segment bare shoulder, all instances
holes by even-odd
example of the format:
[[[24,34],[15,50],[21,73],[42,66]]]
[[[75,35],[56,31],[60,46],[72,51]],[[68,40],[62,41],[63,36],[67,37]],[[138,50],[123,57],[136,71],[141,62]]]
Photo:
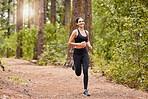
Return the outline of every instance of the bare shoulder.
[[[77,29],[76,29],[72,31],[74,32],[72,33],[77,33]]]
[[[89,34],[90,33],[86,30],[85,30],[87,34],[88,36]]]
[[[76,28],[74,31],[73,29],[72,35],[74,35],[76,37],[78,34],[78,32]]]

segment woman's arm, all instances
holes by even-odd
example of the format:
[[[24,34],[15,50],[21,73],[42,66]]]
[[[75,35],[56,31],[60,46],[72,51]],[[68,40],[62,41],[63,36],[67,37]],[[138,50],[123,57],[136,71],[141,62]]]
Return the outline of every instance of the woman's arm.
[[[92,49],[92,47],[89,40],[89,32],[87,31],[86,30],[88,38],[87,45],[88,46],[91,51]]]
[[[86,46],[86,42],[77,43],[73,42],[74,38],[77,37],[77,30],[74,30],[71,35],[69,39],[68,45],[70,46],[74,46],[78,48],[84,48]]]

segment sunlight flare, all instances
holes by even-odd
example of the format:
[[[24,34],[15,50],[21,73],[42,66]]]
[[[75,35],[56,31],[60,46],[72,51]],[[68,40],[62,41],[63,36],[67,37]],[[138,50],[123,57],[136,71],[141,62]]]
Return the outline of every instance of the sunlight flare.
[[[23,14],[25,18],[25,19],[29,17],[30,15],[32,17],[34,14],[34,12],[31,6],[30,8],[29,5],[24,5]]]

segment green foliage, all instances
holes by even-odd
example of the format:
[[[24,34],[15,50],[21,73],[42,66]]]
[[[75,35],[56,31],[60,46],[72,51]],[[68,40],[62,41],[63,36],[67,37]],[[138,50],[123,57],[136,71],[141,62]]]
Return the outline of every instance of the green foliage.
[[[0,35],[0,42],[1,40],[0,49],[0,57],[5,56],[9,54],[11,54],[8,56],[13,56],[14,54],[15,44],[17,43],[14,43],[15,38],[14,34],[15,35],[13,31],[14,31],[15,24],[14,26],[14,24],[8,20],[8,9],[13,9],[13,6],[11,4],[12,0],[0,0],[0,32],[1,30]],[[12,40],[9,40],[9,36],[12,35],[10,38]],[[10,15],[12,12],[12,10],[10,10]],[[9,25],[8,26],[8,21],[9,21]]]
[[[148,39],[147,28],[147,23],[148,11],[146,5],[140,0],[136,2],[132,0],[112,0],[114,1],[106,0],[100,0],[97,2],[98,0],[93,0],[93,28],[94,38],[93,36],[94,44],[94,56],[95,64],[94,71],[105,72],[105,73],[108,78],[108,79],[116,81],[118,83],[126,84],[133,88],[143,89],[144,90],[148,90],[148,63],[147,65],[148,59],[148,51],[147,53],[148,48],[148,44],[147,39]]]
[[[0,59],[2,65],[4,65],[11,66],[11,65],[3,61],[3,59]]]
[[[42,54],[38,64],[42,65],[46,65],[47,63],[51,63],[65,60],[67,52],[67,48],[68,36],[67,27],[65,26],[60,25],[56,24],[55,26],[52,24],[48,24],[47,22],[44,27],[44,38],[45,36],[44,50],[43,54]],[[17,36],[21,34],[22,47],[23,51],[23,59],[29,59],[27,60],[33,59],[33,54],[35,46],[35,45],[37,42],[38,35],[38,31],[37,27],[32,27],[31,29],[27,28],[23,28],[17,33],[11,33],[11,36],[10,34],[9,38],[4,36],[5,34],[2,30],[0,36],[1,45],[0,43],[0,48],[1,56],[6,56],[7,52],[7,48],[11,49],[11,56],[15,56],[16,52],[17,45]],[[65,63],[61,62],[59,63],[63,63],[63,64]]]
[[[6,30],[4,32],[5,34],[5,36],[9,36],[12,31],[13,33],[14,26],[16,25],[12,24],[10,26],[10,20],[9,22],[9,26],[8,23],[8,16],[7,12],[8,14],[8,9],[13,9],[13,6],[11,4],[12,0],[9,1],[10,2],[10,6],[9,4],[8,6],[8,0],[0,0],[0,6],[1,4],[0,9],[0,17],[1,15],[0,20],[0,25],[1,23],[0,27],[1,26],[0,30],[3,30],[1,31]],[[10,33],[9,34],[7,30],[10,29]],[[11,13],[14,11],[9,12]]]
[[[27,83],[27,81],[19,79],[20,78],[11,78],[11,81],[23,83]]]
[[[11,33],[11,36],[10,34],[9,38],[5,36],[5,35],[4,31],[1,31],[0,36],[0,43],[1,41],[0,48],[0,56],[3,57],[1,56],[6,56],[7,52],[7,49],[10,49],[10,56],[14,56],[15,54],[17,44],[16,41],[16,36],[17,38],[16,33]]]
[[[46,40],[45,41],[45,50],[43,54],[41,56],[40,60],[40,64],[44,65],[48,63],[56,62],[62,60],[64,57],[64,60],[67,53],[67,49],[68,35],[67,28],[61,25],[56,24],[55,26],[52,24],[48,24],[48,22],[45,26],[44,31]]]
[[[37,43],[38,29],[35,27],[30,28],[32,29],[26,28],[24,28],[20,30],[18,34],[21,34],[22,36],[22,44],[23,54],[23,58],[28,59],[32,59],[33,57],[33,53],[35,46],[36,41]]]
[[[65,8],[64,4],[64,0],[58,0],[57,3],[58,6],[56,6],[57,18],[57,22],[59,23],[63,23],[64,19],[64,17],[65,11],[64,13]]]

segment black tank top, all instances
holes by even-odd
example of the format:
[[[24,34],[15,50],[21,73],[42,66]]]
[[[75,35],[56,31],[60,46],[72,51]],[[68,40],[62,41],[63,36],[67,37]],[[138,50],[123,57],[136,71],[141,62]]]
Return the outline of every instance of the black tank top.
[[[86,32],[85,30],[86,36],[85,37],[81,35],[80,31],[79,30],[80,29],[77,29],[78,31],[78,35],[75,39],[75,43],[80,43],[84,41],[87,42],[88,41],[88,37]]]

